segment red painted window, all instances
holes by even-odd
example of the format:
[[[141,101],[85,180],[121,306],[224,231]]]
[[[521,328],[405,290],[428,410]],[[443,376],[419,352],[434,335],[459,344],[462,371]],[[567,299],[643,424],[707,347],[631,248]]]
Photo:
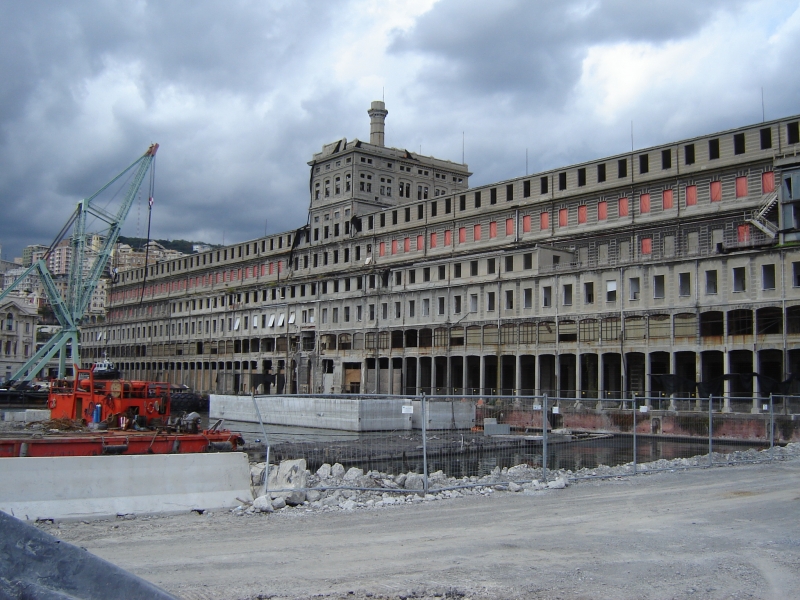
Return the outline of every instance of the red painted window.
[[[410,238],[406,237],[405,239],[404,237],[403,251],[407,253],[408,252],[410,252]]]
[[[712,181],[710,184],[710,202],[717,202],[721,201],[722,197],[722,190],[721,181]]]
[[[549,227],[549,213],[545,212],[543,212],[540,216],[540,230],[547,230]]]
[[[431,233],[430,240],[430,247],[432,248],[436,248],[437,246],[437,233],[433,232],[435,233]]]
[[[736,177],[736,198],[748,197],[748,179],[746,176]]]
[[[697,204],[697,185],[686,186],[686,206],[693,206]]]
[[[598,220],[607,220],[607,201],[602,201],[598,203]]]
[[[770,171],[762,173],[762,193],[764,194],[772,192],[775,190],[774,172]]]
[[[524,216],[523,219],[523,233],[527,233],[531,231],[531,217],[529,216]]]
[[[741,243],[745,242],[749,242],[751,238],[751,230],[749,225],[744,224],[738,226],[737,230],[737,234],[738,240]]]
[[[397,254],[398,248],[398,244],[397,240],[392,240],[391,245],[391,254],[393,255]]]
[[[506,236],[510,236],[514,234],[514,223],[513,219],[507,219],[506,222],[505,228],[506,232]]]
[[[272,275],[274,271],[274,263],[270,262],[269,265],[269,275]],[[224,273],[223,275],[223,280],[224,278]]]
[[[451,230],[445,230],[445,246],[449,246],[452,245],[452,234]]]
[[[465,243],[466,241],[466,228],[464,227],[460,227],[459,230],[459,243]]]
[[[568,224],[568,210],[566,209],[559,209],[559,227],[566,227]]]
[[[422,251],[424,248],[424,238],[422,235],[418,235],[417,238],[416,247],[417,251]]]
[[[628,198],[620,198],[618,202],[618,213],[619,217],[624,217],[629,215],[628,207]]]
[[[497,236],[497,223],[493,221],[494,222],[490,222],[489,227],[489,234],[490,238],[496,238]]]
[[[650,194],[642,194],[640,197],[640,213],[645,214],[650,212]]]
[[[648,255],[652,254],[652,238],[642,238],[641,243],[641,251],[643,255]]]
[[[479,224],[475,224],[473,230],[473,237],[474,241],[480,241],[481,239],[481,225]]]
[[[379,249],[379,256],[385,256],[386,250],[386,246],[385,242],[380,242]]]
[[[673,189],[665,189],[663,192],[662,199],[663,209],[669,209],[673,208],[674,202],[673,193]]]
[[[587,209],[586,205],[582,205],[578,207],[578,222],[579,224],[583,224],[587,222]]]

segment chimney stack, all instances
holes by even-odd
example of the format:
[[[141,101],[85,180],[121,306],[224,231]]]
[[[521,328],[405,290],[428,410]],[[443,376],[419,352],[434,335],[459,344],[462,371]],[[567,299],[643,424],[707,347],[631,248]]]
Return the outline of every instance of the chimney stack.
[[[372,101],[371,108],[367,111],[370,118],[370,144],[378,146],[384,146],[384,135],[385,119],[388,114],[383,101]]]

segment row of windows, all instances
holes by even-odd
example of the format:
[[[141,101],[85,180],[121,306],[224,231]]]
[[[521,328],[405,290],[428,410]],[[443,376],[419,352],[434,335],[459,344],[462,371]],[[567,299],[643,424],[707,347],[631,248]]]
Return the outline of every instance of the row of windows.
[[[439,296],[434,298],[412,299],[376,304],[360,305],[320,308],[321,324],[374,321],[379,313],[382,320],[432,316],[432,309],[436,315],[443,316],[447,313],[447,296]],[[286,313],[263,314],[257,315],[231,316],[218,319],[203,319],[167,324],[166,335],[210,334],[240,331],[260,328],[283,327],[285,322]],[[505,310],[514,310],[517,297],[514,289],[508,289],[501,292],[485,291],[483,309],[486,313],[496,311],[500,299]],[[450,299],[452,314],[478,313],[480,295],[475,293],[453,295]],[[731,291],[744,292],[748,290],[747,267],[734,267],[731,271]],[[776,289],[776,264],[761,265],[761,289],[767,291]],[[705,295],[717,295],[719,288],[719,270],[705,270]],[[691,272],[678,272],[678,296],[690,297],[693,293]],[[658,274],[652,277],[652,292],[654,300],[666,297],[666,275]],[[640,277],[629,277],[627,281],[628,301],[641,300],[642,282]],[[561,285],[559,301],[562,306],[572,306],[576,301],[574,284]],[[606,303],[616,303],[618,296],[618,280],[604,280],[604,298]],[[552,308],[556,300],[552,285],[541,285],[541,308]],[[145,326],[122,328],[119,333],[120,339],[137,339],[145,336]],[[595,282],[583,282],[583,304],[588,307],[595,304]],[[522,308],[531,309],[534,303],[534,288],[528,287],[521,290]],[[315,308],[307,308],[300,311],[300,323],[315,323]],[[792,274],[794,287],[800,287],[800,262],[794,262]],[[147,336],[163,336],[165,332],[163,325],[147,327]],[[242,300],[241,294],[221,298],[221,306]],[[296,311],[289,311],[288,324],[296,323]],[[416,281],[416,269],[408,272],[409,284]],[[426,267],[422,272],[423,281],[430,281],[430,272]],[[339,280],[334,280],[331,288],[334,293],[339,292]],[[477,261],[472,261],[469,266],[473,274],[477,273]],[[351,278],[344,280],[346,290],[350,290]],[[395,283],[401,284],[401,273],[397,271]],[[110,339],[117,340],[117,330],[112,330]],[[328,282],[322,282],[323,293],[327,293]],[[253,301],[257,301],[258,293],[253,291]],[[362,281],[359,277],[356,281],[360,290]],[[206,307],[211,305],[212,299],[206,299]],[[245,302],[249,302],[249,293],[245,293]],[[192,309],[196,309],[196,301],[192,301]],[[217,299],[213,298],[213,305],[217,307]],[[506,268],[514,267],[507,261]],[[440,266],[439,277],[444,277]],[[177,302],[179,313],[182,304]],[[291,286],[293,298],[295,286]]]
[[[323,333],[319,334],[319,351],[339,350],[394,349],[425,347],[449,347],[507,344],[547,344],[557,342],[593,342],[631,340],[732,336],[800,334],[800,306],[790,306],[784,311],[778,307],[765,307],[757,309],[710,310],[698,313],[660,314],[598,317],[594,316],[581,319],[566,318],[555,320],[546,318],[515,323],[425,328],[411,328],[377,332]],[[175,342],[148,346],[112,347],[112,355],[163,356],[190,354],[229,354],[257,352],[286,352],[288,338],[278,332],[262,332],[271,336],[187,343]],[[315,335],[302,337],[303,350],[315,350]],[[293,335],[292,343],[297,344],[299,340]]]

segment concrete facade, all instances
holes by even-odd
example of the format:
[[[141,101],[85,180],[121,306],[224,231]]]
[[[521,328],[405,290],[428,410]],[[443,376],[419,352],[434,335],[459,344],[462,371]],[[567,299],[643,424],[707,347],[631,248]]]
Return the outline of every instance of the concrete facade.
[[[0,382],[8,380],[12,374],[22,367],[35,351],[35,344],[38,315],[36,308],[24,299],[7,296],[0,306]]]
[[[83,329],[83,359],[89,363],[106,352],[130,377],[164,379],[217,393],[362,393],[547,394],[585,398],[667,393],[662,381],[652,375],[675,374],[678,395],[694,394],[693,382],[716,380],[727,374],[756,372],[778,381],[800,370],[800,175],[798,116],[757,124],[469,189],[467,166],[383,146],[385,105],[372,103],[370,143],[342,140],[325,146],[311,161],[309,221],[298,229],[146,267],[123,272],[111,292],[107,322]],[[745,380],[725,380],[724,392],[754,406],[763,385]]]

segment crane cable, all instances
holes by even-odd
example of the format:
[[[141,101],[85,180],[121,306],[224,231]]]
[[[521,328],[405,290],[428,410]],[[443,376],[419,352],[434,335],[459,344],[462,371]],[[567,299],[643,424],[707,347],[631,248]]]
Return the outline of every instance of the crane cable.
[[[143,303],[145,288],[147,281],[149,247],[151,231],[151,226],[152,210],[154,202],[154,190],[155,168],[155,156],[153,158],[150,169],[150,177],[148,197],[148,215],[147,238],[146,246],[145,247],[144,274],[140,296],[140,305]]]

